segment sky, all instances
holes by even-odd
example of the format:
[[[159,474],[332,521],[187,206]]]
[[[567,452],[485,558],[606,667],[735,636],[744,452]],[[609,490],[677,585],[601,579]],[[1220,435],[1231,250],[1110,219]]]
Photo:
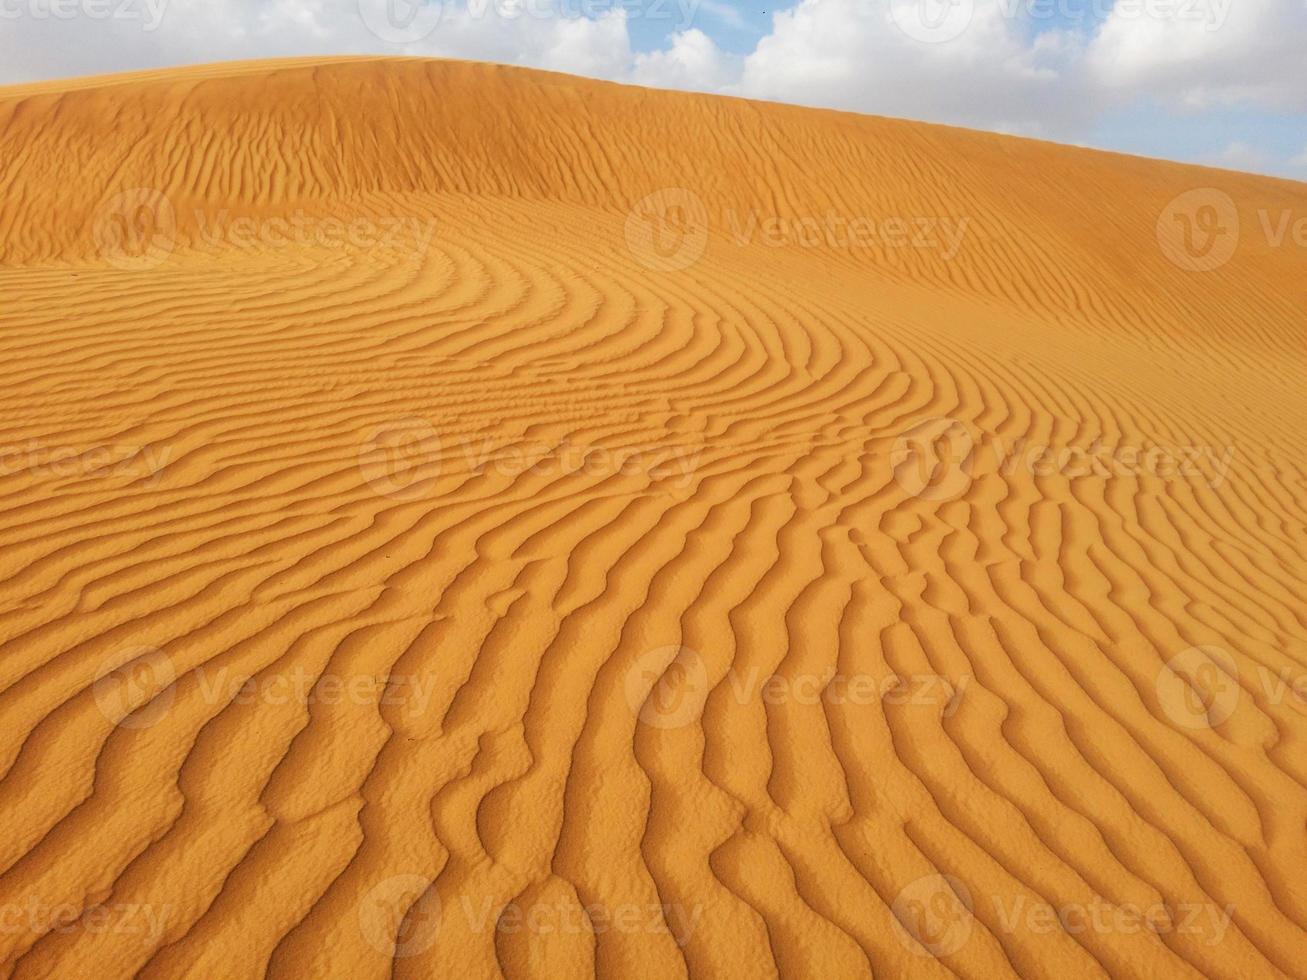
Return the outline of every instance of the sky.
[[[636,84],[737,95],[961,125],[1145,155],[1307,180],[1307,0],[787,0],[377,0],[0,0],[0,84],[236,59],[300,55],[381,54],[455,57],[523,65]]]

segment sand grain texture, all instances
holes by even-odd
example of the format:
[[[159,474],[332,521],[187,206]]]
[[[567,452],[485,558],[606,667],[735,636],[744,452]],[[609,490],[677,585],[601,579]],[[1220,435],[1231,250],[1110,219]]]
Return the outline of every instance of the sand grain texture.
[[[1307,975],[1307,705],[1293,686],[1306,672],[1307,249],[1263,235],[1258,214],[1307,216],[1307,186],[898,121],[637,89],[471,63],[357,60],[234,65],[0,91],[0,673],[0,962],[12,977],[854,977],[1258,977]],[[1177,195],[1205,188],[1235,201],[1242,231],[1233,256],[1206,272],[1168,259],[1157,228]],[[958,246],[767,238],[763,231],[830,217],[947,219]],[[308,698],[285,692],[295,679],[327,678]],[[319,237],[285,242],[292,219]],[[838,695],[897,678],[873,697]]]

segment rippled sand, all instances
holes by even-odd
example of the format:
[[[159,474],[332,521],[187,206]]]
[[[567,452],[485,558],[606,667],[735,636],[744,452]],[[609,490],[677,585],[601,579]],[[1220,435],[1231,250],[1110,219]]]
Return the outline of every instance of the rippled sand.
[[[1307,233],[1307,186],[894,120],[637,89],[466,62],[355,60],[234,65],[0,89],[0,962],[12,977],[856,977],[1303,977],[1307,918],[1307,466]]]

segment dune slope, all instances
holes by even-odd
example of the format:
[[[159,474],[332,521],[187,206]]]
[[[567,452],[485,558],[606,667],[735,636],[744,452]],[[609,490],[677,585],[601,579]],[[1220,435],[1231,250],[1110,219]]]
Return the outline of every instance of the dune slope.
[[[404,977],[1303,976],[1307,931],[1307,466],[1307,186],[900,121],[639,89],[471,63],[353,60],[232,65],[0,90],[0,964],[13,977]]]

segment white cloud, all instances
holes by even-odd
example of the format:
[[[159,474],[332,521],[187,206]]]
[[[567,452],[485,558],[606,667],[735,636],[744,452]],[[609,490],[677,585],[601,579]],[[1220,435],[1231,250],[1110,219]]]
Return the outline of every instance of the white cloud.
[[[723,0],[698,0],[698,7],[713,17],[733,28],[739,30],[747,29],[748,23],[744,15],[735,7]]]
[[[1087,63],[1096,84],[1106,92],[1139,94],[1161,104],[1190,110],[1222,105],[1251,105],[1274,110],[1307,111],[1307,59],[1303,59],[1303,44],[1307,37],[1307,5],[1300,0],[1119,0],[1088,48]],[[1157,6],[1168,15],[1146,15],[1151,6]]]
[[[640,84],[657,87],[713,91],[720,91],[732,85],[739,75],[741,68],[741,59],[722,52],[708,36],[696,28],[674,35],[668,50],[636,54],[630,73],[630,79]]]
[[[1226,145],[1224,149],[1213,157],[1210,162],[1225,168],[1249,171],[1261,171],[1272,166],[1274,161],[1263,151],[1244,141],[1233,141]]]
[[[1023,37],[1020,22],[1006,15],[1001,0],[958,0],[951,10],[932,0],[804,0],[797,7],[776,15],[773,31],[746,60],[739,87],[740,94],[976,126],[1036,133],[1050,131],[1065,133],[1088,116],[1075,62],[1080,43],[1069,34],[1047,33],[1033,41]]]
[[[1191,111],[1209,106],[1246,105],[1270,110],[1307,111],[1307,60],[1301,52],[1307,37],[1307,5],[1301,0],[1117,0],[1097,29],[1087,12],[1105,4],[1081,0],[807,0],[776,15],[773,30],[746,60],[739,90],[748,95],[1070,138],[1102,113],[1147,101],[1171,110]],[[1046,29],[1045,11],[1056,9],[1066,23],[1084,28]]]
[[[158,28],[150,30],[144,18],[93,18],[82,13],[64,20],[31,15],[28,6],[41,6],[49,0],[5,0],[5,14],[0,21],[0,83],[234,59],[321,54],[400,54],[444,56],[522,64],[600,77],[621,77],[630,72],[633,62],[625,16],[619,7],[593,19],[559,16],[536,0],[515,10],[511,0],[476,0],[444,3],[438,21],[432,18],[430,33],[410,43],[395,43],[369,30],[360,10],[383,11],[390,0],[138,0],[133,5],[143,12],[149,3],[162,4]]]

